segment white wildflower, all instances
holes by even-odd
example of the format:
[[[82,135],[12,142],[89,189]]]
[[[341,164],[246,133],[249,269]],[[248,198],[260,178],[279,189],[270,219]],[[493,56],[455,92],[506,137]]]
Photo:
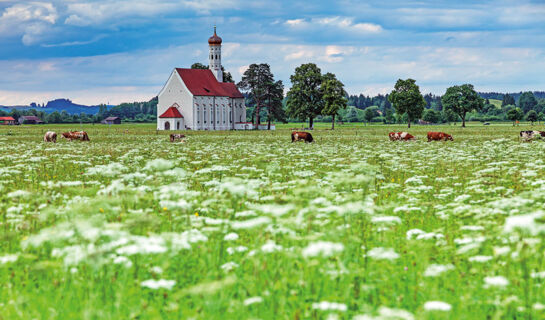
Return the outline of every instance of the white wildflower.
[[[428,311],[450,311],[452,308],[453,307],[449,304],[445,302],[439,301],[429,301],[424,304],[424,309]]]
[[[367,256],[368,256],[375,259],[382,260],[394,260],[398,258],[399,258],[399,254],[395,252],[393,248],[390,248],[376,247],[367,252]]]
[[[9,254],[11,255],[0,256],[0,264],[5,264],[15,262],[17,261],[19,256],[15,254]]]
[[[231,222],[231,227],[234,229],[248,229],[255,228],[261,226],[265,224],[269,224],[272,220],[268,217],[262,216],[256,218],[243,221],[235,221]]]
[[[448,265],[433,264],[428,266],[424,273],[425,278],[426,277],[436,277],[450,270],[454,270],[454,266],[450,264]]]
[[[262,251],[268,253],[269,253],[282,250],[284,248],[280,245],[278,245],[273,241],[268,241],[268,242],[264,244],[261,248]]]
[[[234,241],[239,239],[239,235],[236,233],[229,233],[225,235],[224,238],[225,241]]]
[[[148,162],[144,168],[144,170],[149,171],[164,171],[170,169],[174,167],[174,163],[171,161],[159,158],[160,159],[155,159]]]
[[[329,311],[343,311],[343,312],[347,310],[347,308],[346,304],[338,303],[334,302],[322,301],[321,302],[312,304],[312,308],[316,310]]]
[[[234,269],[239,267],[240,266],[236,263],[231,261],[224,264],[220,267],[224,272],[228,272]]]
[[[141,286],[144,287],[151,289],[164,289],[171,290],[177,282],[174,280],[169,280],[161,279],[157,280],[151,279],[141,282]]]
[[[504,287],[508,285],[510,283],[509,282],[505,277],[501,276],[494,276],[490,277],[486,277],[484,278],[485,286],[486,288],[491,287]]]
[[[328,257],[333,255],[336,253],[342,252],[344,248],[344,245],[340,243],[336,243],[324,241],[317,241],[319,242],[310,243],[307,247],[303,249],[302,253],[303,257],[314,257],[319,256]]]
[[[259,296],[256,296],[248,298],[243,301],[244,306],[247,306],[258,303],[262,303],[263,302],[263,298]]]

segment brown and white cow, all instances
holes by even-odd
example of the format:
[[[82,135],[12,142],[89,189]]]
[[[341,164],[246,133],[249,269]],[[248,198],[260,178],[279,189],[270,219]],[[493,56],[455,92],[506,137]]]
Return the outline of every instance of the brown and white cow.
[[[65,138],[69,140],[69,141],[76,140],[86,141],[90,141],[90,140],[87,133],[84,131],[69,131],[71,132],[66,132],[62,133],[63,138]]]
[[[310,143],[314,141],[314,140],[311,134],[306,132],[293,131],[291,135],[292,141],[292,142],[299,141],[303,141],[307,143]]]
[[[415,140],[415,137],[410,134],[407,132],[390,132],[389,135],[389,139],[392,141],[400,141],[400,140],[404,141]]]
[[[184,142],[185,135],[181,134],[170,134],[170,142],[176,142],[174,141],[179,140],[183,142]]]
[[[427,134],[428,142],[433,141],[446,141],[448,140],[453,141],[453,137],[450,135],[446,133],[442,132],[428,132]]]
[[[57,134],[55,132],[49,131],[45,133],[44,138],[44,142],[51,142],[56,143],[57,138]]]
[[[520,131],[520,137],[525,141],[529,141],[535,139],[533,138],[538,138],[540,139],[544,137],[545,137],[545,131],[539,131],[533,130],[535,131]]]

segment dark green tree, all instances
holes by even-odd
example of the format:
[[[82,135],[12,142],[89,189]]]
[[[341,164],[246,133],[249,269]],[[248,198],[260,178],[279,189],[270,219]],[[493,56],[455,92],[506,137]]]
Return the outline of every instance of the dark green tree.
[[[538,115],[537,121],[538,119],[538,123],[539,125],[539,121],[544,121],[545,119],[545,114],[542,112],[541,111]]]
[[[287,113],[292,117],[304,120],[309,119],[309,127],[313,128],[314,119],[317,115],[321,114],[324,104],[321,86],[323,78],[321,74],[321,71],[316,64],[308,63],[300,66],[295,69],[295,73],[290,78],[292,85],[287,94]]]
[[[507,105],[515,105],[515,99],[511,96],[509,94],[505,94],[503,97],[501,107],[503,107]]]
[[[332,125],[331,129],[334,130],[335,118],[339,111],[346,108],[347,104],[346,93],[344,89],[344,85],[341,81],[337,80],[334,74],[329,73],[324,76],[323,81],[321,85],[321,89],[323,97],[324,105],[322,112],[323,115],[328,115],[332,117]]]
[[[414,79],[409,79],[405,80],[399,79],[396,84],[393,90],[388,97],[388,99],[393,105],[396,111],[396,113],[400,115],[407,114],[408,129],[410,127],[411,122],[421,117],[423,111],[426,103],[420,91],[419,87]]]
[[[432,109],[426,109],[423,113],[422,120],[432,123],[439,123],[441,120],[441,116],[440,112],[436,111]]]
[[[442,104],[445,109],[449,109],[453,111],[461,117],[462,121],[462,127],[465,127],[466,114],[474,110],[479,111],[484,107],[484,99],[480,97],[474,89],[473,85],[469,84],[465,84],[460,86],[455,86],[448,88],[446,92],[442,97]]]
[[[459,117],[458,116],[454,111],[450,109],[445,109],[447,110],[443,110],[443,116],[446,122],[450,123],[449,124],[453,122],[456,123]]]
[[[387,108],[384,118],[384,123],[387,124],[391,124],[395,123],[395,119],[393,110],[390,107],[388,110]]]
[[[264,107],[267,100],[267,94],[270,90],[272,84],[274,84],[274,77],[270,70],[270,66],[267,64],[251,64],[247,70],[243,74],[241,81],[237,84],[238,88],[247,93],[255,104],[255,122],[256,128],[260,123],[261,113],[261,108]]]
[[[281,80],[277,80],[279,81],[267,83],[265,95],[264,100],[266,105],[267,111],[267,127],[269,131],[271,127],[271,121],[275,120],[280,121],[286,123],[287,119],[283,105],[284,93],[284,86]]]
[[[538,113],[534,110],[530,110],[526,115],[526,120],[531,122],[532,126],[534,122],[538,121]]]
[[[513,121],[513,126],[515,126],[515,122],[523,119],[524,115],[523,111],[520,108],[516,107],[517,108],[510,109],[507,113],[507,119]]]
[[[524,113],[530,112],[529,111],[534,109],[534,108],[538,103],[533,93],[531,92],[523,92],[519,99],[518,106]]]
[[[56,111],[55,111],[48,115],[47,120],[48,123],[61,123],[62,121],[62,119],[60,113]]]
[[[364,110],[364,120],[369,124],[377,115],[378,117],[378,107],[376,106],[372,106],[367,108]]]

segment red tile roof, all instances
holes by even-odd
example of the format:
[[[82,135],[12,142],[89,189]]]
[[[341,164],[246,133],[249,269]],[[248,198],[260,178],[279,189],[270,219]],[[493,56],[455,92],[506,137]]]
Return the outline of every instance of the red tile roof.
[[[215,77],[209,69],[193,69],[175,68],[184,83],[191,93],[196,96],[215,96],[237,98],[243,97],[239,90],[238,90],[234,84],[224,83],[219,83]]]
[[[173,105],[174,106],[169,107],[163,114],[158,117],[160,118],[183,118],[183,117],[177,108]]]
[[[234,98],[244,98],[244,97],[240,91],[238,89],[234,83],[220,83],[226,93],[227,92],[229,95],[229,97]]]
[[[0,117],[0,121],[14,121],[16,120],[12,117]]]

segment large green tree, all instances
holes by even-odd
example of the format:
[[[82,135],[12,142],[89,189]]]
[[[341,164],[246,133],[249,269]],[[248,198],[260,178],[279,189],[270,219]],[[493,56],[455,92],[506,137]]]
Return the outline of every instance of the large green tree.
[[[503,97],[501,106],[503,107],[507,105],[515,105],[515,100],[511,95],[507,94],[506,93]]]
[[[284,90],[284,86],[281,80],[274,82],[270,82],[266,84],[266,90],[264,100],[267,110],[267,129],[270,130],[271,126],[271,121],[275,120],[278,121],[287,122],[285,111],[283,106]]]
[[[523,111],[519,108],[517,107],[510,109],[507,113],[507,119],[513,121],[513,126],[515,126],[515,122],[523,119],[524,115]]]
[[[519,99],[518,106],[524,113],[530,112],[529,111],[534,109],[538,102],[533,93],[531,92],[523,92]]]
[[[534,122],[538,121],[538,113],[534,110],[530,110],[526,115],[526,120],[531,122],[532,126]]]
[[[314,118],[320,114],[324,106],[323,96],[321,88],[323,77],[320,69],[316,64],[308,63],[300,66],[295,69],[295,73],[290,78],[292,85],[287,94],[287,113],[292,117],[304,120],[309,119],[309,127],[313,129]]]
[[[378,107],[376,106],[372,106],[365,109],[364,112],[363,116],[365,121],[369,124],[377,115],[378,117]]]
[[[274,84],[274,77],[270,70],[270,66],[267,64],[251,64],[244,73],[241,80],[237,85],[239,89],[251,96],[251,100],[255,103],[255,122],[256,128],[260,123],[260,113],[261,109],[267,101],[267,95],[271,90],[271,85]]]
[[[460,86],[453,86],[448,88],[444,94],[441,99],[443,107],[448,110],[449,109],[459,115],[462,120],[462,127],[465,127],[466,114],[474,110],[479,111],[483,109],[484,105],[484,99],[480,97],[474,89],[473,85],[469,84],[465,84]]]
[[[396,83],[394,89],[387,98],[393,105],[398,115],[407,115],[408,127],[409,128],[412,121],[421,117],[426,103],[420,91],[419,87],[414,79],[409,79],[405,80],[399,79]]]
[[[334,130],[335,118],[339,111],[346,108],[348,101],[346,97],[346,93],[344,89],[344,84],[336,78],[334,74],[329,73],[323,76],[323,81],[321,87],[323,97],[324,105],[322,112],[323,115],[328,115],[332,117],[332,125],[331,129]]]
[[[223,82],[235,83],[234,82],[233,78],[230,72],[226,72],[223,66],[221,68],[223,75]],[[209,69],[209,67],[201,63],[197,63],[199,62],[192,64],[191,69]]]

